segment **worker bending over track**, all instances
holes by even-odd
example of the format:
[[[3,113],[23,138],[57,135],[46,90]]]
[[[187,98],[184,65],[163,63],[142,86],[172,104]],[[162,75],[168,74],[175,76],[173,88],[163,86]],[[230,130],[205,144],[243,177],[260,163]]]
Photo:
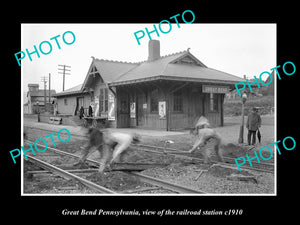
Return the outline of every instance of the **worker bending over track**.
[[[80,163],[84,163],[92,147],[96,147],[99,152],[101,156],[99,171],[101,173],[104,171],[105,167],[109,167],[112,163],[116,162],[120,162],[123,153],[127,150],[131,143],[136,143],[140,141],[140,137],[135,134],[131,134],[116,132],[103,132],[95,128],[88,128],[88,135],[89,139],[88,144],[83,151],[83,154],[80,159]]]
[[[220,148],[221,142],[221,138],[220,136],[214,129],[210,128],[210,125],[208,121],[205,117],[201,116],[196,124],[194,129],[190,132],[198,136],[198,138],[193,146],[191,150],[189,150],[189,153],[193,153],[197,148],[200,148],[204,157],[204,163],[208,163],[208,160],[211,156],[214,150],[219,161],[224,162],[221,152]]]

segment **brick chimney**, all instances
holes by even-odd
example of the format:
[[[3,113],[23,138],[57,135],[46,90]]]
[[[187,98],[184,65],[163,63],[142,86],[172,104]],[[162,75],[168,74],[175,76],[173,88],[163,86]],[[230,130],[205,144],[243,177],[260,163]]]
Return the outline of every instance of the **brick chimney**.
[[[148,49],[149,53],[148,57],[148,61],[152,61],[156,60],[160,58],[160,44],[159,40],[150,40],[148,44]]]

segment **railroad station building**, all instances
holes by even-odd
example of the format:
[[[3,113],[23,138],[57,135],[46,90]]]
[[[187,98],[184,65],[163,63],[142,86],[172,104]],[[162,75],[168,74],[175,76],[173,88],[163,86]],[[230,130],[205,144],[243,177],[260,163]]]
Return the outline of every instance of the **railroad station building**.
[[[110,127],[124,128],[128,127],[167,130],[179,130],[193,127],[198,118],[202,115],[208,118],[213,126],[223,126],[224,122],[223,104],[225,95],[229,91],[234,89],[234,84],[245,80],[242,78],[217,70],[208,67],[198,59],[188,50],[171,54],[164,56],[160,56],[160,42],[152,39],[149,43],[148,59],[142,62],[136,63],[131,63],[98,59],[94,57],[83,83],[77,93],[74,93],[76,98],[82,98],[84,108],[89,105],[93,105],[95,116],[108,118]],[[62,93],[57,93],[59,113],[60,111],[60,104],[69,100],[60,101],[59,98],[67,96]]]

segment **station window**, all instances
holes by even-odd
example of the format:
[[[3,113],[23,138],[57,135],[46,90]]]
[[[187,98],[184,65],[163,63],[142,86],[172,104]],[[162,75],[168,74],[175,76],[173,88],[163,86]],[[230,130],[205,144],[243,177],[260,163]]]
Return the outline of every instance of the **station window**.
[[[102,109],[104,109],[103,105],[104,99],[104,89],[100,89],[99,104],[99,112],[103,112],[104,110]]]
[[[108,112],[108,89],[106,88],[102,88],[100,89],[99,102],[99,112]]]
[[[150,94],[150,109],[151,113],[155,113],[158,112],[158,89],[154,89]]]
[[[104,95],[104,108],[105,112],[108,112],[108,89],[106,88],[104,92],[105,92]]]
[[[64,105],[68,105],[68,102],[66,97],[64,100]]]
[[[210,102],[209,100],[210,104],[210,111],[213,112],[218,112],[218,95],[213,93],[210,93]]]
[[[177,91],[179,92],[175,92],[173,95],[173,111],[176,112],[182,112],[183,110],[183,95],[181,91]]]

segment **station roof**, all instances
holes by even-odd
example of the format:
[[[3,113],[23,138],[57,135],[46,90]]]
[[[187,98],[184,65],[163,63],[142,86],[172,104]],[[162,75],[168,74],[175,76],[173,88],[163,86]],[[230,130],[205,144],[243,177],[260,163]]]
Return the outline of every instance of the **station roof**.
[[[244,81],[244,79],[215,69],[209,68],[187,50],[168,55],[159,57],[158,59],[151,61],[148,60],[135,63],[99,59],[92,57],[93,59],[85,78],[83,84],[77,86],[56,94],[55,96],[60,96],[73,94],[77,94],[89,91],[91,86],[96,82],[95,77],[99,75],[100,81],[110,86],[117,86],[129,84],[142,83],[157,80],[166,80],[195,82],[233,85],[238,82]]]
[[[215,83],[230,84],[234,84],[238,82],[244,81],[244,79],[224,72],[209,68],[205,65],[188,51],[184,51],[161,57],[159,59],[152,61],[146,61],[142,62],[135,66],[130,70],[124,73],[112,81],[109,85],[114,86],[143,82],[162,79],[165,80],[174,80],[183,81],[200,82]]]
[[[53,95],[54,96],[56,97],[59,96],[71,95],[81,93],[83,92],[81,90],[82,84],[80,84],[76,86],[68,89],[66,90]]]
[[[139,64],[137,63],[132,63],[116,61],[108,60],[93,58],[93,60],[81,88],[81,91],[88,90],[88,89],[95,81],[94,79],[97,74],[100,75],[101,78],[104,83],[109,84],[115,80],[123,74],[134,68]]]

